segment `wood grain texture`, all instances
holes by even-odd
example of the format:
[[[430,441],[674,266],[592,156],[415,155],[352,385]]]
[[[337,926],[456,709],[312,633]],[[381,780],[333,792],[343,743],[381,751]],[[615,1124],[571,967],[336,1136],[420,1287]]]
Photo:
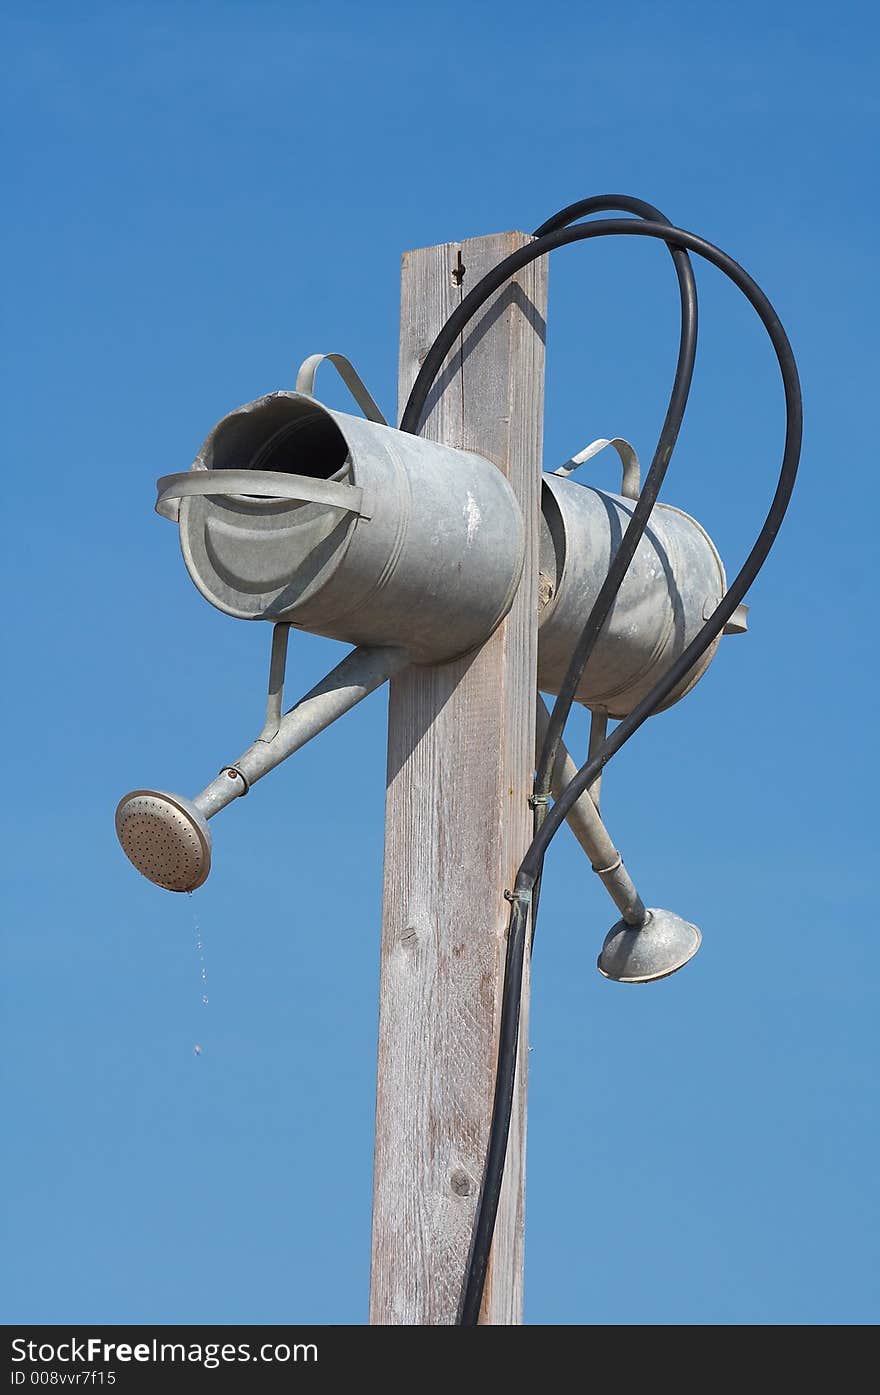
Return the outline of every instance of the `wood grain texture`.
[[[504,896],[530,838],[534,746],[537,634],[537,551],[543,405],[546,263],[530,266],[489,302],[447,361],[427,407],[424,436],[481,453],[506,474],[520,501],[527,529],[523,579],[509,616],[480,651],[445,666],[410,669],[392,681],[390,697],[370,1322],[392,1324],[452,1324],[457,1317],[485,1157],[493,1090],[508,909]],[[403,404],[431,341],[464,293],[493,265],[530,239],[518,232],[408,252],[403,259],[399,392]],[[493,1324],[518,1323],[522,1308],[528,978],[526,974],[516,1110],[482,1318]],[[460,288],[452,276],[460,254],[466,272]]]

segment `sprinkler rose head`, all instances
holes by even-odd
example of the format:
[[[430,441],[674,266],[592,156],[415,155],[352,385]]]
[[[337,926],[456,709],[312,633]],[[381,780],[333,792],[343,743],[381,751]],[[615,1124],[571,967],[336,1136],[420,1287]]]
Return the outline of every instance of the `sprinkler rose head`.
[[[212,839],[205,818],[192,802],[180,796],[161,791],[140,789],[127,794],[118,805],[115,818],[117,836],[124,852],[136,869],[151,882],[170,891],[190,892],[202,885],[210,872]]]

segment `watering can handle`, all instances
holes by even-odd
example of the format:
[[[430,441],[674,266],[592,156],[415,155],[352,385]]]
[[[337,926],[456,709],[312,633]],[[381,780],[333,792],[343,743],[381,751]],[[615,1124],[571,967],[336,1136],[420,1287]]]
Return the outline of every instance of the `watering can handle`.
[[[371,517],[364,507],[364,491],[360,487],[298,475],[267,471],[225,469],[213,470],[195,469],[160,477],[157,482],[156,513],[177,522],[180,498],[197,496],[229,496],[244,495],[268,499],[282,499],[315,503],[353,513],[364,519]]]
[[[568,477],[581,465],[610,445],[618,452],[623,468],[621,492],[622,496],[634,500],[638,499],[640,491],[640,468],[638,456],[633,446],[623,438],[601,438],[593,442],[568,460],[566,464],[556,469],[553,473],[564,478]]]
[[[338,353],[313,354],[305,359],[299,368],[296,381],[296,391],[307,396],[314,396],[314,383],[317,370],[322,362],[327,361],[333,365],[367,419],[378,424],[388,425],[387,420],[369,392],[360,376],[348,358]]]

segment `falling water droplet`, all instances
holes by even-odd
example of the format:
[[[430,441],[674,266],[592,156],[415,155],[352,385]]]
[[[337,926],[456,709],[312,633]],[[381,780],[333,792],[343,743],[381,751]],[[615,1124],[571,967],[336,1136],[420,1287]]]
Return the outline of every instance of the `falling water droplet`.
[[[207,979],[207,971],[204,959],[204,951],[205,947],[202,928],[199,919],[198,910],[193,902],[193,923],[195,935],[195,944],[199,960],[200,970],[201,989],[200,996],[202,1005],[207,1006],[209,999],[206,991]],[[193,1048],[195,1056],[201,1056],[203,1052],[202,1044],[196,1044]]]

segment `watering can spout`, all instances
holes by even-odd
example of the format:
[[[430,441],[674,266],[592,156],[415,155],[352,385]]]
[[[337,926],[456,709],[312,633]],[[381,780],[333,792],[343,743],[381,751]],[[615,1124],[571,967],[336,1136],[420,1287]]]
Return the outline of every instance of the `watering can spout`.
[[[621,920],[608,932],[597,962],[598,971],[606,978],[623,983],[642,983],[655,981],[670,976],[690,961],[700,947],[702,936],[697,927],[670,911],[655,908],[647,910],[643,925],[635,926]]]
[[[190,892],[202,885],[210,872],[212,843],[207,820],[248,791],[252,785],[410,662],[408,653],[399,647],[356,648],[287,713],[272,715],[280,705],[279,646],[274,643],[267,721],[259,738],[231,765],[224,766],[218,776],[193,800],[153,789],[136,789],[124,797],[116,809],[116,830],[123,851],[138,871],[155,884],[171,891]]]
[[[181,892],[192,892],[204,883],[210,871],[212,840],[206,819],[195,803],[181,796],[158,790],[140,789],[128,793],[117,806],[115,820],[118,839],[129,860],[148,880],[166,889]]]

